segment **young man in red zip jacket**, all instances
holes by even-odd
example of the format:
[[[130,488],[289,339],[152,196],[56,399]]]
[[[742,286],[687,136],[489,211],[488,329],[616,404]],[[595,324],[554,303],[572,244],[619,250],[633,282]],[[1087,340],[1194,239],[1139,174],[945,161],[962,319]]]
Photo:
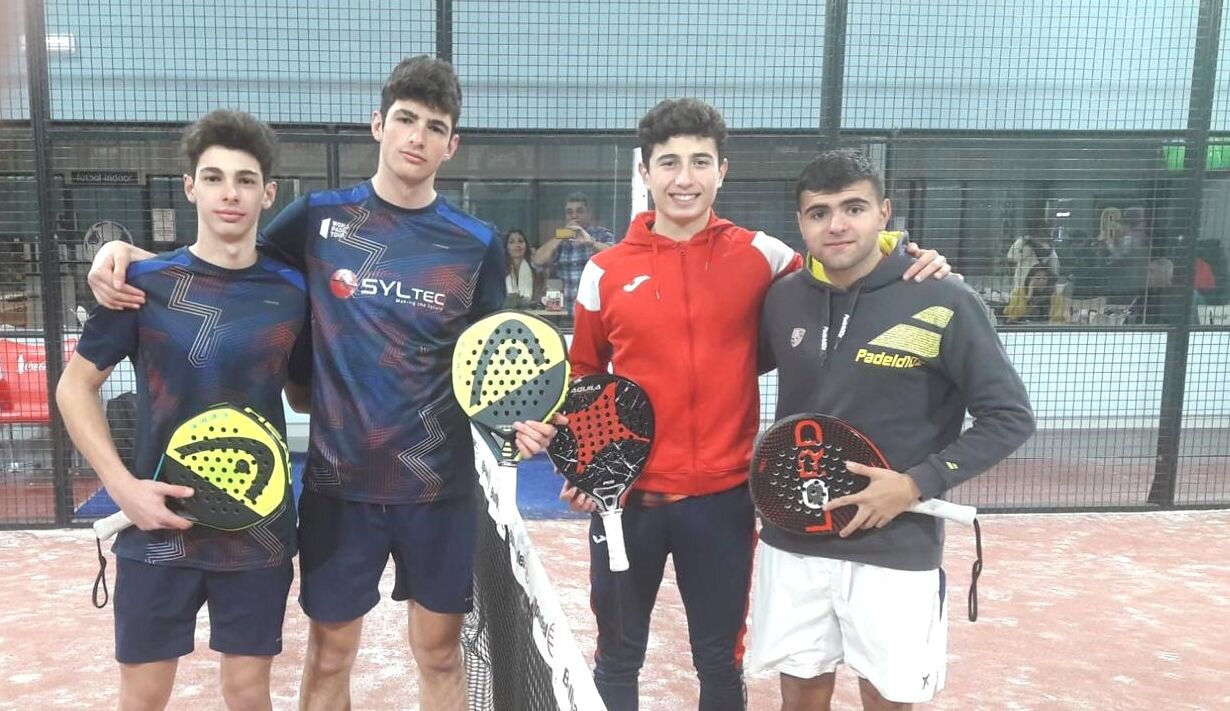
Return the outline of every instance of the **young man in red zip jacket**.
[[[575,309],[575,331],[569,357],[576,377],[606,371],[608,367],[644,386],[654,406],[657,429],[652,455],[625,504],[623,523],[631,567],[623,584],[609,572],[602,525],[595,515],[590,529],[591,601],[598,623],[595,681],[610,711],[638,708],[637,682],[648,640],[649,621],[668,555],[673,556],[678,586],[686,609],[694,665],[700,681],[700,710],[745,709],[742,669],[743,638],[755,536],[753,507],[745,486],[752,444],[758,428],[757,338],[761,302],[772,281],[801,267],[801,257],[777,239],[716,217],[711,208],[728,168],[723,152],[727,131],[719,111],[693,98],[659,102],[640,122],[641,173],[653,197],[655,209],[636,216],[622,243],[593,256],[581,275]],[[943,259],[932,251],[907,274],[907,279],[948,274]],[[566,487],[560,497],[579,510],[594,510],[577,490]]]

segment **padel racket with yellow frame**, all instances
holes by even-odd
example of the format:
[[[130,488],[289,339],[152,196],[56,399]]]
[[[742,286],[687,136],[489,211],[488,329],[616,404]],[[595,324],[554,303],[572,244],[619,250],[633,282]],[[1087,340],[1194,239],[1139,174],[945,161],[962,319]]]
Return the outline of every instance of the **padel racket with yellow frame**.
[[[504,466],[515,464],[518,458],[513,423],[520,421],[546,421],[558,410],[567,392],[569,369],[565,339],[556,328],[545,320],[522,312],[505,310],[494,313],[474,323],[461,334],[454,351],[452,366],[453,390],[460,405]]]
[[[242,530],[279,513],[285,506],[290,479],[289,451],[282,436],[268,420],[251,409],[224,403],[212,407],[188,419],[173,431],[153,478],[166,483],[191,487],[195,495],[182,499],[168,499],[168,506],[185,517],[207,527],[227,531]],[[94,522],[93,527],[99,540],[106,540],[133,524],[122,511]]]

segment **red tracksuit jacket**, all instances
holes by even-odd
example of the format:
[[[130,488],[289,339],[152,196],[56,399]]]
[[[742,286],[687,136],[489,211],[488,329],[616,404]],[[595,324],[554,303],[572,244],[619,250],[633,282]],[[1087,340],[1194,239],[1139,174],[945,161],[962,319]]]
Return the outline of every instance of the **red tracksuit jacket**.
[[[569,355],[575,377],[611,370],[640,384],[647,392],[655,411],[656,430],[652,454],[634,489],[670,494],[699,495],[721,492],[745,483],[759,416],[757,372],[758,325],[763,297],[774,279],[801,267],[801,257],[776,238],[744,229],[712,214],[706,227],[686,242],[677,242],[653,233],[654,211],[638,214],[622,242],[593,256],[581,275],[575,309],[575,331]]]

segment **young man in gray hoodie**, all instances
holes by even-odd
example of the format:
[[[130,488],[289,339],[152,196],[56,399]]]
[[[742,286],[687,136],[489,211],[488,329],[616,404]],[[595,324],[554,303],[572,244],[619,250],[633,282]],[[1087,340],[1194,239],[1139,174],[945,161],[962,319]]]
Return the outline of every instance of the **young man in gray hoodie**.
[[[762,356],[779,372],[777,418],[808,412],[826,413],[849,422],[877,443],[893,469],[848,465],[851,471],[872,478],[866,490],[827,502],[826,509],[857,504],[859,513],[838,536],[814,537],[790,533],[765,524],[756,555],[748,669],[780,672],[783,710],[829,708],[838,664],[846,663],[858,674],[864,709],[898,709],[929,700],[944,685],[947,613],[942,555],[944,528],[942,520],[905,511],[914,502],[936,497],[1005,459],[1034,433],[1034,421],[1028,397],[976,293],[958,279],[906,285],[900,278],[910,260],[899,250],[883,255],[878,242],[892,212],[879,175],[863,156],[846,150],[823,153],[804,170],[796,185],[799,225],[808,253],[806,267],[777,281],[766,294],[761,329]],[[961,433],[966,410],[975,418],[972,428]]]

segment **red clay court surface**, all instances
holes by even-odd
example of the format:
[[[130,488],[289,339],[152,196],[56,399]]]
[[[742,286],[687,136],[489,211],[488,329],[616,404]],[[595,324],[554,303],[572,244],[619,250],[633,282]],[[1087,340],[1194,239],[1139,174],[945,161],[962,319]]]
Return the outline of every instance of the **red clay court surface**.
[[[947,558],[952,604],[948,687],[929,709],[1230,709],[1230,642],[1230,511],[1201,512],[984,516],[986,568],[981,583],[981,620],[971,624],[963,618],[973,536],[950,526]],[[87,530],[0,531],[0,709],[114,708],[117,671],[112,660],[111,610],[95,610],[88,601],[96,564],[92,535]],[[416,709],[414,672],[404,653],[405,608],[385,599],[368,618],[354,686],[355,709]],[[659,602],[641,693],[644,711],[695,709],[697,695],[677,590],[668,579]],[[572,519],[527,524],[583,651],[591,652],[594,627],[587,600],[584,521]],[[198,629],[198,652],[182,660],[171,709],[221,709],[217,691],[217,657],[207,649],[204,618]],[[286,621],[285,652],[274,664],[274,708],[294,709],[306,635],[306,620],[293,602]],[[777,709],[778,695],[774,678],[749,679],[749,709]],[[847,673],[839,684],[836,708],[858,708],[856,687]]]

